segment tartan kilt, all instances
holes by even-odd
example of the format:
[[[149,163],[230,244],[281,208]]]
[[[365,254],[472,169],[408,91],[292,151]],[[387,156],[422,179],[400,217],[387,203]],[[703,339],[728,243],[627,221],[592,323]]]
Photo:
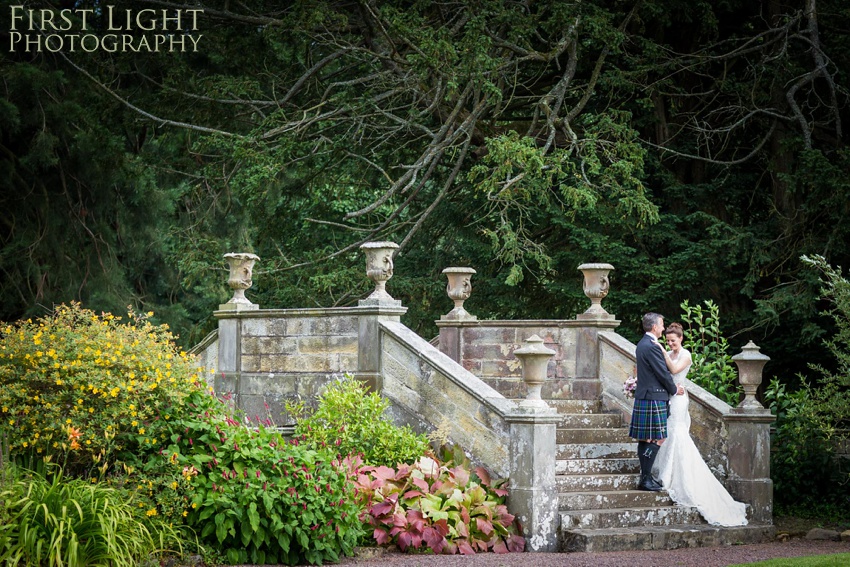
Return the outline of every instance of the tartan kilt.
[[[667,421],[669,409],[669,402],[664,400],[635,399],[634,403],[629,430],[629,437],[637,440],[663,439],[667,437]]]

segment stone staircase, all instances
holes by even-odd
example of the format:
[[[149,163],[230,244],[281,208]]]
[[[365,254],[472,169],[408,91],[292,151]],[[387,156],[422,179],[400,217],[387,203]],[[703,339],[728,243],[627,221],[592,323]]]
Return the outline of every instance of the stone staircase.
[[[559,543],[561,551],[583,551],[587,552],[662,549],[755,543],[774,538],[775,528],[771,525],[750,525],[742,527],[723,528],[706,525],[695,508],[675,505],[665,492],[649,492],[636,490],[639,473],[636,445],[630,438],[619,414],[604,413],[599,400],[546,400],[562,416],[557,429],[556,481],[559,491],[560,516]]]

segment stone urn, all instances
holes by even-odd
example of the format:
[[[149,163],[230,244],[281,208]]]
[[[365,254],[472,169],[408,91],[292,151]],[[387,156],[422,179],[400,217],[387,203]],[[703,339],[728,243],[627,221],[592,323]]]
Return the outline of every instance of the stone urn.
[[[737,407],[742,409],[759,410],[763,410],[764,406],[755,398],[756,392],[762,381],[762,371],[766,363],[770,358],[766,355],[760,353],[759,347],[750,341],[742,348],[742,352],[732,357],[732,359],[738,367],[739,373],[739,380],[744,390],[745,398]]]
[[[589,263],[578,266],[578,269],[583,273],[584,277],[583,290],[585,294],[591,301],[591,306],[578,318],[607,319],[614,317],[607,313],[601,305],[601,301],[607,296],[609,289],[608,273],[615,269],[612,265],[605,263]]]
[[[547,377],[548,360],[554,356],[556,352],[544,346],[544,340],[535,334],[525,340],[525,346],[513,352],[516,358],[520,360],[522,367],[522,377],[528,388],[527,398],[518,404],[522,407],[549,408],[548,404],[541,398],[542,387]]]
[[[400,246],[393,242],[383,241],[381,242],[367,242],[360,246],[360,248],[366,256],[366,271],[367,275],[376,285],[375,290],[368,296],[367,300],[388,301],[395,301],[385,289],[386,283],[393,275],[393,252]]]
[[[448,280],[446,291],[449,298],[454,301],[455,307],[447,314],[442,316],[441,319],[448,320],[474,320],[478,319],[463,308],[463,302],[470,297],[472,289],[471,276],[477,272],[473,268],[465,267],[448,267],[441,272],[447,276]]]
[[[257,255],[250,253],[228,253],[223,256],[229,262],[229,270],[228,285],[234,292],[233,297],[228,301],[226,305],[233,304],[237,306],[255,306],[245,295],[245,290],[249,289],[252,285],[252,272],[254,264],[260,259]]]

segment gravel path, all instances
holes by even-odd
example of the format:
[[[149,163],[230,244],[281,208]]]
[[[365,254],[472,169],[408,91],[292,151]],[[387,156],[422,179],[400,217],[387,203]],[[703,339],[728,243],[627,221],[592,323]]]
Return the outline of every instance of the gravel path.
[[[774,542],[761,544],[720,547],[691,548],[674,550],[591,553],[526,553],[499,555],[491,553],[468,556],[438,556],[408,555],[393,551],[386,551],[370,557],[364,555],[342,560],[339,565],[385,565],[419,567],[596,567],[645,566],[724,567],[744,563],[751,563],[774,558],[786,558],[825,554],[850,553],[850,542],[810,541],[803,539],[792,539],[785,542]],[[364,550],[366,554],[376,550]]]

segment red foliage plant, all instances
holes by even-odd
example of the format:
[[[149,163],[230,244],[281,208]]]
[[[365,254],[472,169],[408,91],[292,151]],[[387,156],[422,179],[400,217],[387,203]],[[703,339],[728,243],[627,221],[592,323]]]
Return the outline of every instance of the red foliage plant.
[[[403,551],[429,550],[434,553],[469,554],[491,550],[497,553],[522,552],[526,541],[519,535],[514,516],[509,513],[504,502],[507,493],[505,480],[492,481],[487,471],[478,466],[473,474],[462,466],[449,467],[426,455],[412,465],[399,465],[398,470],[385,466],[371,466],[360,468],[356,483],[358,498],[364,509],[361,519],[373,528],[373,537],[379,545],[390,545],[394,543]]]

